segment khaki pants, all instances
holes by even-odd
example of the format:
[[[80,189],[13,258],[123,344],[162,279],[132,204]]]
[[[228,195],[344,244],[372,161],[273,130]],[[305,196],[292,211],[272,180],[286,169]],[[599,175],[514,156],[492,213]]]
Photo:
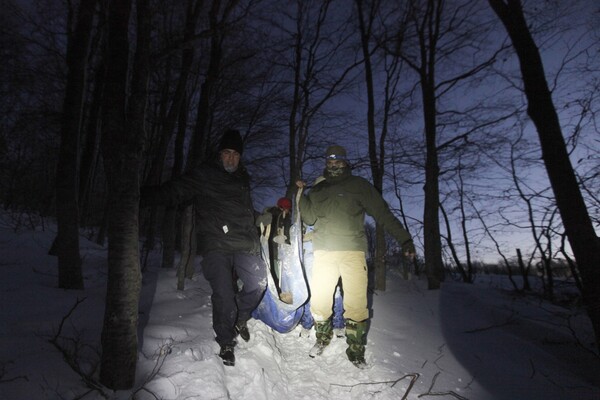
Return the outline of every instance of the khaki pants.
[[[367,292],[368,276],[365,255],[363,251],[330,251],[316,250],[314,254],[314,261],[310,286],[311,297],[310,301],[313,318],[318,322],[325,321],[331,317],[336,286],[341,276],[342,280],[343,296],[344,318],[359,322],[368,319],[369,313],[367,306]]]

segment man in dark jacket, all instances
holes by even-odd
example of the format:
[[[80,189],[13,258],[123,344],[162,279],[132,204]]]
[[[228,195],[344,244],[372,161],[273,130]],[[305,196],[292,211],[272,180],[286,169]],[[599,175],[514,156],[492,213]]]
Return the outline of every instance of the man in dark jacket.
[[[346,322],[346,339],[348,346],[346,353],[350,361],[359,368],[367,367],[364,358],[369,311],[367,307],[367,289],[368,279],[366,261],[367,242],[364,227],[365,212],[371,216],[402,245],[403,253],[410,257],[414,257],[415,249],[410,235],[392,213],[379,192],[365,179],[352,175],[346,156],[346,151],[343,147],[335,145],[329,147],[326,152],[326,167],[324,173],[325,180],[314,186],[308,194],[300,198],[299,206],[303,221],[308,225],[314,225],[313,237],[314,261],[310,285],[311,293],[311,313],[314,317],[317,342],[308,355],[312,357],[320,355],[331,340],[333,334],[331,320],[334,292],[341,276],[343,287],[343,305]],[[304,181],[297,181],[296,185],[300,188],[305,186]]]
[[[249,176],[240,161],[243,150],[243,143],[239,132],[235,130],[227,130],[223,136],[218,147],[219,155],[217,160],[202,164],[185,175],[156,187],[142,187],[142,205],[157,204],[178,204],[194,199],[200,251],[202,255],[202,270],[212,289],[213,328],[216,334],[216,340],[221,348],[219,355],[225,365],[233,366],[235,362],[234,347],[236,343],[235,339],[238,333],[247,342],[250,337],[246,323],[263,296],[267,282],[267,268],[260,256],[259,234],[255,224],[255,213],[250,195]],[[234,274],[244,283],[240,292],[235,291]]]

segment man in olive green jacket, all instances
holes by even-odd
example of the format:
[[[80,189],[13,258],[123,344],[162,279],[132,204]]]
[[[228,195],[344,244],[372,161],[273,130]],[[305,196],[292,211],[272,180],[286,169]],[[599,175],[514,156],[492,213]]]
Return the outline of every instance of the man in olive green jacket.
[[[314,262],[310,285],[311,295],[311,313],[315,321],[317,341],[309,354],[312,358],[321,354],[332,338],[331,316],[334,293],[340,277],[344,288],[343,303],[346,322],[347,356],[354,365],[360,368],[367,367],[364,358],[369,311],[367,307],[367,291],[368,277],[365,254],[367,250],[367,241],[364,226],[365,213],[373,217],[387,232],[391,233],[402,246],[403,253],[412,258],[416,252],[410,235],[390,210],[387,204],[375,187],[363,178],[352,175],[350,167],[347,161],[346,151],[342,146],[333,145],[326,150],[326,167],[324,173],[325,180],[314,186],[307,195],[301,197],[299,204],[303,222],[314,227],[313,238]],[[304,181],[296,181],[297,186],[302,189],[305,185]]]

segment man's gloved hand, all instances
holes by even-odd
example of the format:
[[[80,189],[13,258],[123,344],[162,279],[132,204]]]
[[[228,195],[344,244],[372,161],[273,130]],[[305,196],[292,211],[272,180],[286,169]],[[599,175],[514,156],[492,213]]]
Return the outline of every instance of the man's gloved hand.
[[[265,226],[270,225],[272,221],[272,215],[269,211],[265,211],[257,217],[255,222],[256,226],[260,226],[262,224]]]
[[[416,251],[414,244],[412,240],[408,240],[402,244],[402,254],[412,259],[415,257]]]
[[[277,243],[278,244],[285,244],[287,239],[287,237],[282,233],[279,234],[273,238],[273,242]]]

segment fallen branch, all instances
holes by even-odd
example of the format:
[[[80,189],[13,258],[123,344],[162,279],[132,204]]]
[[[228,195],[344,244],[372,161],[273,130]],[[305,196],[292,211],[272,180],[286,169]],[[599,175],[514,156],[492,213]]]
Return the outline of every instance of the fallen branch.
[[[391,384],[390,387],[394,387],[398,383],[406,378],[410,377],[411,379],[409,384],[402,399],[402,400],[406,400],[415,383],[421,374],[417,373],[410,373],[412,374],[407,374],[393,381],[366,382],[363,382],[352,385],[330,384],[330,386],[344,387],[349,388],[353,388],[359,386],[385,384]]]
[[[80,332],[76,332],[75,338],[71,338],[62,336],[62,332],[65,324],[79,305],[84,302],[86,298],[80,299],[78,297],[74,305],[62,319],[55,335],[48,340],[62,355],[64,360],[75,373],[80,376],[83,381],[88,388],[97,391],[103,397],[107,399],[111,396],[103,390],[106,388],[93,377],[98,366],[98,362],[91,362],[87,359],[87,363],[92,366],[87,373],[82,366],[82,359],[81,350],[87,347],[95,351],[99,358],[99,351],[83,343]],[[71,346],[66,346],[61,342],[71,343]]]
[[[422,394],[417,395],[419,398],[427,396],[452,396],[460,400],[468,400],[468,398],[461,396],[453,391],[441,392],[433,392],[432,390],[438,377],[440,374],[440,372],[437,372],[432,380],[432,382],[427,392]]]
[[[159,373],[167,358],[172,352],[173,342],[174,344],[173,338],[167,340],[159,347],[156,361],[152,370],[145,379],[141,386],[133,392],[133,399],[137,393],[141,391],[145,391],[153,396],[158,399],[155,393],[151,391],[145,387],[147,383],[151,382]]]

